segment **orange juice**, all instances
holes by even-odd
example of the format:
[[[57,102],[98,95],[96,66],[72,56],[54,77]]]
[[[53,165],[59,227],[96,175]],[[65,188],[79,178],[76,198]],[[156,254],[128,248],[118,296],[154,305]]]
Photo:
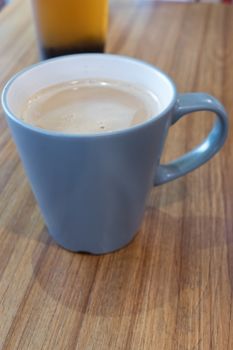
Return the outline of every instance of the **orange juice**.
[[[34,8],[36,18],[39,40],[40,40],[41,52],[43,58],[47,58],[67,54],[83,52],[103,52],[104,50],[107,29],[108,15],[108,0],[33,0]]]

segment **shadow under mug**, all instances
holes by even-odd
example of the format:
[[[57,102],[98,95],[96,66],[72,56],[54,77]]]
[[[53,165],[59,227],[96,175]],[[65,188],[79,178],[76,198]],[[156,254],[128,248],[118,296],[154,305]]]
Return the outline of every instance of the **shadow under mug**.
[[[63,247],[69,250],[99,254],[110,252],[118,249],[129,243],[139,228],[143,216],[147,196],[153,184],[158,185],[175,179],[193,170],[210,159],[223,145],[227,135],[228,125],[226,112],[220,102],[213,97],[204,93],[177,94],[175,85],[168,76],[156,68],[133,58],[104,54],[78,54],[49,60],[27,68],[12,78],[5,86],[2,96],[2,103],[7,121],[34,193],[51,236]],[[50,85],[84,78],[96,78],[120,80],[135,84],[156,94],[162,106],[160,113],[144,123],[119,131],[92,134],[68,134],[41,129],[27,124],[18,118],[22,107],[30,96],[39,90]],[[216,114],[215,124],[205,140],[190,152],[168,164],[160,164],[161,154],[169,127],[183,116],[189,113],[202,110],[212,111]]]

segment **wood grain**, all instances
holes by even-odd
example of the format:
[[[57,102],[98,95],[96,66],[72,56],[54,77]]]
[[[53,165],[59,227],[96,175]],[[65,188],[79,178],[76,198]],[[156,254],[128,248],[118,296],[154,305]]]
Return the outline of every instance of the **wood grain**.
[[[129,246],[115,253],[102,256],[95,256],[71,253],[60,248],[49,237],[32,194],[5,122],[1,108],[0,113],[0,341],[0,349],[9,350],[21,349],[92,350],[118,349],[135,350],[233,350],[232,292],[233,284],[233,135],[231,130],[223,150],[207,164],[181,179],[151,190],[142,227],[135,239]],[[233,109],[232,89],[233,85],[233,7],[222,5],[200,4],[147,4],[141,5],[112,6],[107,51],[137,57],[156,65],[170,74],[177,84],[179,91],[206,91],[214,95],[224,103],[231,117]],[[0,85],[1,89],[12,74],[37,60],[35,37],[28,1],[18,0],[3,9],[0,14]],[[171,128],[162,160],[167,161],[188,150],[206,134],[211,124],[211,117],[204,113],[190,116]]]

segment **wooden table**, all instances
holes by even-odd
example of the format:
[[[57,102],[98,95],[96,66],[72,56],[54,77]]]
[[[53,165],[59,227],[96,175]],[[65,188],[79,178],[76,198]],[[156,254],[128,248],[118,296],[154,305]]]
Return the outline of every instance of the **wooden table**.
[[[103,256],[95,256],[71,253],[58,247],[48,235],[11,138],[1,108],[0,113],[0,321],[0,349],[9,350],[23,349],[82,350],[110,350],[114,349],[139,350],[229,350],[233,349],[232,291],[233,287],[233,136],[232,129],[223,150],[208,163],[192,173],[174,182],[152,189],[141,230],[130,245],[118,252]],[[179,91],[206,91],[213,94],[223,102],[232,118],[233,101],[233,7],[225,5],[197,4],[122,5],[112,5],[108,43],[108,51],[137,57],[156,65],[171,75],[177,84]],[[22,0],[5,7],[0,14],[0,88],[17,71],[37,60],[35,37],[28,3]],[[203,113],[183,120],[175,125],[170,131],[163,160],[171,159],[193,147],[207,132],[212,122],[212,117]]]

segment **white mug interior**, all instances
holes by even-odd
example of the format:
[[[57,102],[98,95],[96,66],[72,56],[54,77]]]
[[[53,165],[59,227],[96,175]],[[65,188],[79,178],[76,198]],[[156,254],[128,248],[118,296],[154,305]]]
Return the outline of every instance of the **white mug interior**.
[[[135,84],[142,88],[147,89],[157,96],[160,103],[159,115],[169,107],[174,101],[176,94],[176,90],[174,84],[168,76],[153,66],[133,58],[108,54],[78,54],[76,55],[65,56],[41,62],[29,67],[15,75],[8,83],[3,94],[3,103],[4,107],[8,112],[10,117],[20,117],[23,108],[30,97],[38,91],[51,85],[73,80],[93,78],[120,80],[126,82]]]

